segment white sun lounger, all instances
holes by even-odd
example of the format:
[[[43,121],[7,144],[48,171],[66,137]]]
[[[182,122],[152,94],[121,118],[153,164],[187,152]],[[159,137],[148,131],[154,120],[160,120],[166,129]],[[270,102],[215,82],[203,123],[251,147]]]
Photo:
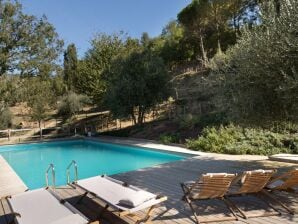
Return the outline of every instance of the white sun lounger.
[[[41,189],[29,191],[20,194],[9,197],[6,198],[15,216],[15,223],[20,224],[81,224],[85,224],[89,223],[88,219],[85,217],[76,209],[67,202],[59,202],[59,198],[51,190]]]
[[[84,190],[85,193],[78,202],[78,203],[86,196],[90,193],[92,195],[96,197],[106,204],[105,209],[111,208],[113,213],[121,217],[127,216],[134,217],[137,223],[143,222],[144,223],[149,222],[151,219],[153,209],[159,204],[167,199],[167,197],[161,197],[133,186],[106,176],[97,176],[90,178],[85,179],[72,183],[76,186]],[[135,214],[136,212],[147,209],[149,209],[144,217],[137,217]]]

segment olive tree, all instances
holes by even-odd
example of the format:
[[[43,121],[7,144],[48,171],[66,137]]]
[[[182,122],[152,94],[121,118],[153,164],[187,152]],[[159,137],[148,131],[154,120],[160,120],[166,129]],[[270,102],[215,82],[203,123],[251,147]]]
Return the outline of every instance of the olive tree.
[[[3,129],[9,128],[12,124],[12,114],[7,106],[6,106],[2,103],[0,103],[0,130]]]
[[[81,94],[77,94],[73,92],[68,92],[62,97],[58,105],[58,114],[66,118],[70,118],[77,114],[80,110],[81,111],[86,104],[90,103],[90,101],[88,97],[84,95]]]
[[[224,72],[224,83],[230,106],[231,111],[236,117],[250,120],[251,121],[278,121],[297,120],[298,102],[298,40],[297,36],[298,24],[298,2],[294,0],[281,0],[279,12],[276,14],[276,5],[274,0],[266,2],[261,24],[250,29],[246,29],[237,43],[227,54],[227,66]]]
[[[168,95],[168,85],[169,77],[163,61],[162,59],[151,52],[140,50],[134,50],[133,52],[125,56],[120,57],[116,60],[115,60],[108,73],[108,80],[106,98],[106,104],[115,117],[131,117],[135,124],[142,124],[143,122],[145,113],[152,107],[166,99]]]

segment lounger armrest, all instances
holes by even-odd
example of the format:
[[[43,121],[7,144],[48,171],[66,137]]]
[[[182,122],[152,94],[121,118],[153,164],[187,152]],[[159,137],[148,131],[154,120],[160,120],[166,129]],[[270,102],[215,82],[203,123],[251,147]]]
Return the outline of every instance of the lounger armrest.
[[[157,195],[156,198],[156,200],[160,200],[158,201],[162,202],[167,200],[167,196],[161,195]]]
[[[15,217],[21,217],[21,214],[20,214],[16,212],[10,212],[9,214],[13,215]]]

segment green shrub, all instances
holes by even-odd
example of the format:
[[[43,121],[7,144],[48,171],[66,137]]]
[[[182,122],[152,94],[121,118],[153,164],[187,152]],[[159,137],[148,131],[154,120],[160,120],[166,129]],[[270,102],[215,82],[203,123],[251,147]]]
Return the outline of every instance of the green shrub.
[[[181,128],[188,128],[201,127],[205,127],[209,125],[216,125],[223,124],[227,124],[226,114],[223,112],[212,112],[214,113],[209,113],[198,116],[190,114],[186,114],[185,116],[181,116],[178,121]]]
[[[89,98],[85,95],[77,94],[73,92],[69,92],[65,95],[64,95],[59,103],[58,108],[58,114],[66,118],[70,118],[76,114],[83,109],[83,107],[89,103],[91,103],[90,102]]]
[[[9,109],[10,108],[6,107],[0,105],[0,129],[6,129],[10,127],[11,127],[12,123],[12,114]]]
[[[201,116],[198,123],[201,126],[199,127],[204,127],[208,126],[213,125],[227,124],[227,120],[225,112],[215,112],[211,113],[208,113]]]
[[[180,138],[180,134],[163,134],[161,135],[160,135],[159,139],[161,143],[165,144],[178,143],[179,143]]]
[[[198,124],[200,119],[199,118],[198,116],[195,116],[191,114],[187,114],[184,116],[179,117],[179,118],[178,122],[180,127],[183,128],[193,128]]]
[[[228,126],[212,127],[208,127],[204,129],[201,136],[197,139],[188,139],[186,144],[188,148],[195,150],[218,153],[235,154],[243,154],[266,155],[270,155],[278,153],[298,153],[298,137],[291,134],[285,134],[277,133],[263,129],[245,128],[239,126],[229,125]]]

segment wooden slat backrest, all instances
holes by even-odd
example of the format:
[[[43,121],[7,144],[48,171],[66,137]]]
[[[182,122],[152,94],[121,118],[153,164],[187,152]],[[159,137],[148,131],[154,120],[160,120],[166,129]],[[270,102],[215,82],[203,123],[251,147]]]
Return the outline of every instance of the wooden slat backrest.
[[[215,198],[219,198],[224,196],[228,190],[232,182],[236,176],[236,174],[205,174],[201,176],[201,177],[191,188],[189,192],[190,192],[189,196],[193,199],[202,199]]]
[[[298,168],[297,168],[295,169],[294,169],[288,172],[285,176],[285,178],[281,179],[285,182],[281,185],[276,187],[275,189],[284,190],[298,186]]]
[[[256,170],[252,171],[245,171],[243,174],[242,182],[242,186],[240,188],[238,193],[255,193],[259,192],[264,188],[271,178],[272,176],[275,172],[275,170]]]

